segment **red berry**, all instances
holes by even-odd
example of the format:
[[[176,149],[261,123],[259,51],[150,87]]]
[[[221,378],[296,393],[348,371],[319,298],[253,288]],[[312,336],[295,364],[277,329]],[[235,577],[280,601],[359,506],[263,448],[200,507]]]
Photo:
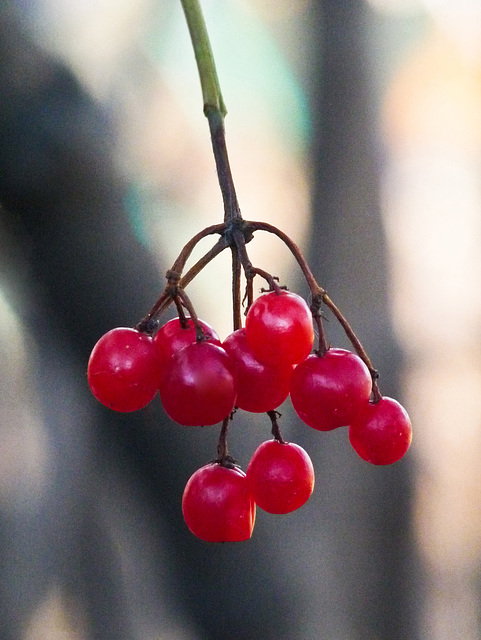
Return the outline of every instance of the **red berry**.
[[[296,367],[292,376],[290,393],[293,406],[300,418],[308,425],[317,430],[326,431],[343,426],[349,425],[364,405],[368,402],[372,388],[372,380],[369,370],[362,360],[355,354],[342,349],[329,349],[324,356],[312,355]]]
[[[400,403],[390,397],[383,397],[378,403],[367,403],[363,409],[349,427],[349,436],[351,444],[360,457],[369,462],[376,465],[385,465],[394,463],[403,457],[410,445],[412,437],[412,428],[409,416]]]
[[[245,473],[237,467],[227,468],[218,463],[210,463],[197,470],[188,481],[183,494],[182,508],[185,521],[192,533],[203,540],[210,542],[224,542],[248,540],[251,536],[255,521],[255,504],[249,493]]]
[[[151,337],[131,328],[121,328],[114,328],[101,337],[94,347],[89,359],[87,374],[90,387],[92,392],[97,399],[109,408],[122,412],[130,412],[143,408],[152,400],[157,391],[161,373],[160,361]]]
[[[282,514],[288,513],[297,509],[305,503],[311,495],[314,487],[314,469],[310,458],[306,451],[298,445],[293,443],[281,443],[276,440],[263,442],[256,450],[248,466],[246,473],[249,489],[254,500],[258,506],[269,513]]]
[[[183,328],[179,318],[175,318],[162,325],[154,337],[154,343],[158,350],[163,364],[175,353],[184,347],[195,342],[196,342],[196,331],[192,319],[187,318],[187,327]],[[206,340],[214,344],[220,346],[221,342],[217,334],[212,327],[199,319],[199,322],[203,330]]]
[[[234,407],[237,394],[234,367],[230,358],[224,350],[220,347],[208,342],[199,342],[188,345],[174,354],[165,365],[165,373],[160,383],[160,395],[165,411],[178,424],[191,426],[212,425],[221,421],[229,415]]]
[[[260,362],[273,365],[286,364],[296,364],[303,361],[311,351],[314,338],[311,313],[307,304],[299,295],[290,292],[282,291],[281,293],[271,292],[257,298],[249,309],[246,319],[246,332],[247,340],[255,356]]]
[[[265,412],[273,410],[283,403],[289,393],[289,386],[293,369],[292,365],[281,365],[277,366],[261,364],[255,357],[247,342],[245,329],[239,329],[228,336],[222,345],[233,361],[235,368],[238,392],[236,406],[244,410],[252,412]]]

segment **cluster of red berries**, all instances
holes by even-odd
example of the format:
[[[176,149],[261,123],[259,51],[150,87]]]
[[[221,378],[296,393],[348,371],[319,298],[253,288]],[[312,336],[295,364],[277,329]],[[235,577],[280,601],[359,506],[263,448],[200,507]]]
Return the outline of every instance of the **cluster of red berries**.
[[[366,461],[379,465],[394,463],[404,455],[411,443],[411,425],[407,413],[396,400],[373,393],[373,375],[364,361],[356,354],[346,350],[333,348],[313,352],[314,336],[312,313],[304,299],[294,293],[277,289],[258,297],[249,308],[244,328],[236,330],[222,342],[209,325],[197,319],[181,317],[168,321],[152,335],[131,328],[116,328],[104,335],[94,347],[88,363],[88,382],[95,397],[106,406],[118,411],[129,412],[145,407],[159,391],[163,407],[172,420],[185,426],[202,426],[228,422],[235,408],[257,413],[266,412],[272,416],[289,395],[296,412],[307,425],[319,431],[327,431],[348,425],[350,441],[355,451]],[[273,430],[275,438],[260,444],[244,473],[225,452],[218,459],[195,472],[186,485],[183,498],[183,515],[190,530],[201,539],[209,541],[236,541],[250,538],[254,524],[256,505],[271,513],[288,513],[302,506],[311,495],[314,485],[314,470],[308,454],[298,445],[286,442]]]
[[[199,231],[186,244],[166,275],[167,285],[147,315],[133,328],[115,328],[104,335],[94,347],[88,363],[88,384],[98,400],[111,409],[127,413],[145,407],[159,393],[163,407],[173,421],[186,426],[222,425],[215,460],[196,471],[186,484],[182,504],[185,521],[194,534],[205,541],[239,541],[251,538],[257,506],[274,514],[288,513],[302,506],[313,492],[314,470],[308,454],[297,444],[285,442],[279,430],[277,408],[290,396],[295,411],[307,425],[322,432],[348,426],[351,445],[364,460],[377,465],[393,464],[405,454],[411,443],[411,425],[407,413],[397,401],[381,395],[370,359],[344,316],[317,281],[299,248],[287,234],[267,222],[243,219],[228,159],[224,125],[225,109],[203,20],[199,18],[200,8],[184,8],[196,56],[224,210],[224,221]],[[227,248],[232,252],[232,285],[233,333],[222,342],[211,327],[199,319],[184,289],[206,265]],[[294,256],[310,290],[311,307],[301,297],[280,288],[275,277],[250,263],[247,246],[258,231],[275,235]],[[236,409],[269,414],[274,439],[262,443],[254,453],[244,473],[228,453],[226,432]],[[325,338],[321,309],[322,304],[331,311],[342,326],[355,351],[330,348]],[[219,235],[213,246],[184,273],[186,264],[201,239]],[[159,328],[158,319],[173,302],[180,315]],[[269,284],[269,291],[254,300],[254,277],[259,276]],[[319,331],[318,349],[314,350],[314,323]],[[242,299],[246,304],[245,325],[242,329]],[[245,280],[245,296],[241,290],[242,273]]]

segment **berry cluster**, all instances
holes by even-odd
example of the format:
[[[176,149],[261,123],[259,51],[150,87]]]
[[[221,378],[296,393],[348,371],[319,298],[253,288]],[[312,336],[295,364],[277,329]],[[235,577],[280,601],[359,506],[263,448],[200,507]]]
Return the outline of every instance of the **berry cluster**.
[[[201,230],[185,246],[166,275],[167,285],[147,315],[134,327],[109,330],[96,344],[88,362],[88,380],[94,396],[109,408],[126,413],[144,408],[159,393],[164,410],[173,421],[186,426],[221,425],[216,459],[194,472],[185,487],[182,504],[184,518],[192,533],[205,541],[241,541],[251,537],[257,507],[274,514],[290,513],[308,501],[314,486],[314,469],[308,454],[298,445],[284,440],[279,429],[277,408],[290,396],[295,411],[306,425],[321,432],[347,426],[352,447],[365,460],[376,465],[394,464],[406,453],[411,441],[411,425],[407,413],[396,400],[382,396],[378,386],[378,375],[366,352],[343,314],[316,280],[299,248],[284,232],[269,223],[243,220],[228,159],[224,125],[225,109],[201,12],[196,2],[183,3],[196,56],[217,173],[224,206],[224,221]],[[187,285],[226,248],[232,253],[232,291],[233,331],[223,342],[210,326],[199,319],[186,292]],[[250,262],[247,247],[258,231],[275,235],[295,257],[309,288],[310,303],[278,284],[278,279]],[[227,436],[230,423],[237,409],[269,415],[273,439],[263,442],[255,451],[245,473],[228,453]],[[324,307],[340,322],[354,350],[331,348],[325,336],[323,320]],[[218,240],[185,274],[184,267],[201,239],[218,234]],[[160,318],[172,303],[177,307],[178,317],[160,326]],[[269,287],[254,299],[254,278],[262,277]],[[245,280],[245,292],[242,296],[242,274]],[[316,327],[319,344],[314,345]]]
[[[324,292],[322,298],[341,321],[359,354],[342,349],[330,348],[326,343],[319,306],[315,300],[310,308],[303,298],[279,287],[273,278],[263,272],[272,289],[250,302],[244,326],[236,329],[222,342],[212,327],[198,319],[190,302],[178,283],[167,287],[179,311],[179,316],[159,327],[152,319],[159,306],[135,328],[117,328],[106,333],[94,347],[88,363],[88,382],[95,397],[106,406],[121,412],[135,411],[147,405],[158,392],[165,411],[173,421],[186,426],[222,425],[216,459],[195,472],[185,487],[182,504],[185,521],[195,535],[206,541],[238,541],[250,538],[254,524],[256,505],[270,513],[282,514],[298,509],[308,500],[314,488],[314,469],[308,454],[298,444],[285,442],[279,430],[277,408],[290,396],[293,407],[304,423],[316,430],[329,431],[347,425],[352,448],[365,460],[376,465],[392,464],[404,455],[411,443],[411,426],[408,415],[397,401],[381,395],[377,386],[377,374],[346,321]],[[227,451],[228,425],[236,409],[257,413],[267,413],[271,420],[273,439],[263,442],[255,452],[244,473]],[[315,337],[313,318],[319,329],[319,348],[313,351]],[[190,312],[190,318],[184,314],[184,307]]]
[[[109,330],[96,344],[88,362],[88,380],[94,396],[109,408],[126,413],[145,407],[158,392],[164,408],[172,420],[186,426],[222,424],[215,459],[195,472],[186,484],[182,503],[184,519],[192,533],[205,541],[238,541],[250,538],[254,524],[256,505],[268,512],[282,514],[298,509],[309,499],[314,487],[314,469],[308,454],[297,444],[285,442],[280,432],[277,409],[289,395],[296,413],[309,427],[323,432],[347,426],[352,447],[364,460],[377,465],[393,464],[405,454],[411,443],[411,425],[407,413],[396,400],[380,395],[377,373],[363,347],[343,314],[316,280],[299,248],[285,233],[269,223],[243,220],[227,155],[224,122],[226,112],[202,15],[197,2],[182,2],[195,52],[218,178],[224,206],[224,221],[201,230],[186,244],[166,276],[167,284],[151,310],[135,327]],[[211,327],[199,319],[185,289],[201,270],[226,248],[232,253],[232,287],[233,333],[222,342]],[[310,290],[310,307],[301,297],[279,286],[275,277],[251,264],[246,247],[258,230],[275,235],[293,253]],[[244,473],[228,453],[227,432],[236,409],[269,415],[273,439],[260,444]],[[326,339],[321,307],[325,306],[340,323],[353,347],[353,352],[330,347]],[[220,237],[210,250],[183,274],[188,259],[200,241],[215,234]],[[268,283],[268,290],[255,300],[253,282],[258,275]],[[160,317],[174,303],[179,317],[160,326]],[[245,279],[245,296],[241,291],[242,272]],[[315,326],[318,334],[318,346],[314,350]],[[242,320],[242,304],[245,303],[245,325]]]

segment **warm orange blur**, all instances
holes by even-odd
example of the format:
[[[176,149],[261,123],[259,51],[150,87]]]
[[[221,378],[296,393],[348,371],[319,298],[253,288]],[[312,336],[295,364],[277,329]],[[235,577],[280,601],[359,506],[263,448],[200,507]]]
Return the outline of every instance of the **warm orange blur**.
[[[393,77],[385,99],[384,126],[391,159],[384,181],[384,210],[391,250],[394,318],[408,358],[405,379],[407,397],[416,429],[414,449],[417,463],[415,521],[418,542],[427,573],[427,591],[423,619],[425,637],[434,640],[475,640],[480,634],[478,580],[481,558],[481,380],[479,327],[481,323],[481,119],[481,48],[473,49],[470,35],[475,28],[479,42],[481,27],[468,3],[461,3],[454,8],[432,6],[426,31]]]

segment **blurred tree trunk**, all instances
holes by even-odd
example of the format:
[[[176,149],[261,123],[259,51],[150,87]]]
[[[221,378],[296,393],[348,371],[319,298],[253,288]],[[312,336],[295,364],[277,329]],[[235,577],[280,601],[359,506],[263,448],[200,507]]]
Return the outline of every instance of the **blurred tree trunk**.
[[[380,373],[380,387],[383,394],[402,399],[398,380],[402,359],[391,325],[389,291],[389,273],[379,199],[379,171],[383,153],[376,126],[378,98],[369,55],[369,45],[373,24],[367,5],[361,0],[324,0],[313,4],[313,15],[319,36],[314,58],[318,64],[312,83],[312,100],[315,131],[312,152],[314,171],[313,214],[310,259],[319,282],[324,286],[348,318]],[[376,468],[352,460],[345,448],[326,451],[326,464],[340,466],[344,471],[344,482],[331,503],[332,526],[339,536],[341,552],[345,559],[345,597],[349,604],[347,615],[353,622],[353,638],[403,640],[417,637],[417,623],[416,560],[411,529],[411,481],[409,461],[404,460],[391,468]],[[331,316],[326,327],[331,343],[349,347]],[[335,518],[339,509],[347,511],[348,530]],[[361,504],[352,504],[352,486],[357,486]]]

